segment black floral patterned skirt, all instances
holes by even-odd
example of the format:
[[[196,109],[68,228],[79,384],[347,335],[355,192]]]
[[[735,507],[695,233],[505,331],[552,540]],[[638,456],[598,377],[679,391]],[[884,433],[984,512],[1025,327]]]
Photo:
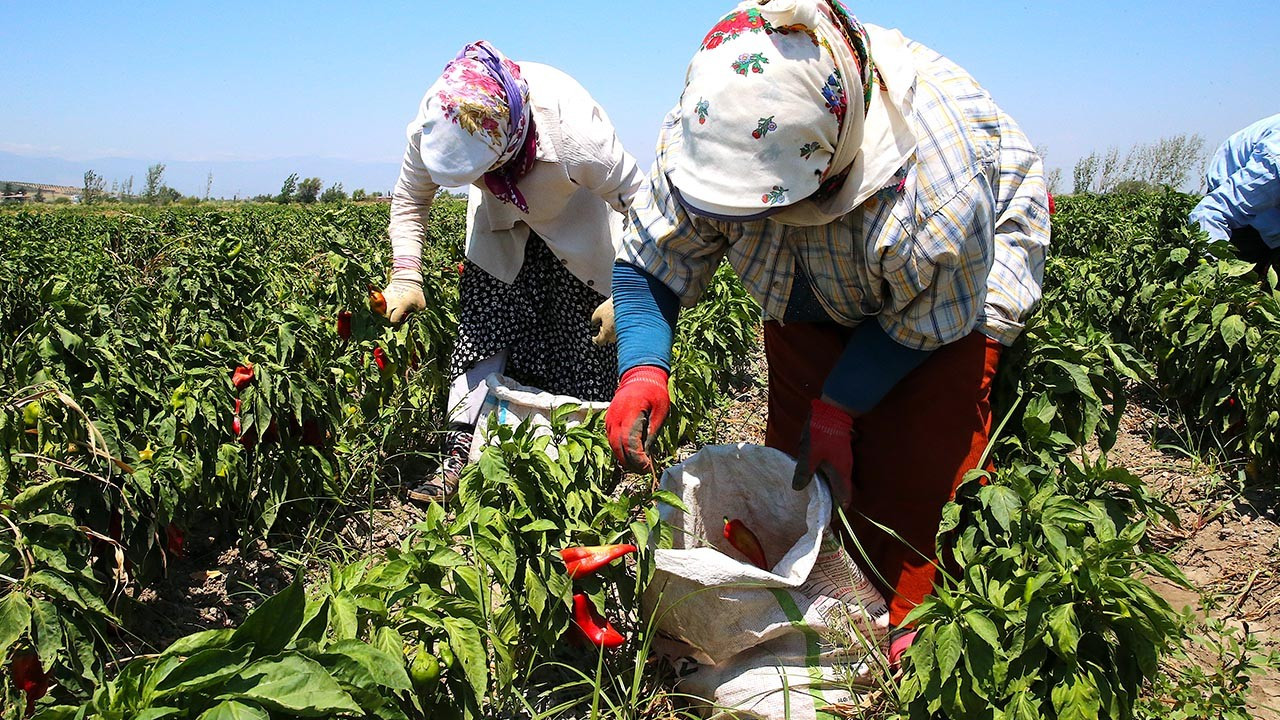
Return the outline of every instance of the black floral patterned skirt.
[[[605,298],[573,275],[536,234],[531,233],[526,244],[523,264],[512,285],[504,283],[468,260],[464,262],[460,286],[459,334],[451,361],[451,375],[461,375],[480,361],[505,349],[509,350],[505,374],[520,383],[556,394],[570,395],[585,401],[609,401],[617,384],[615,346],[598,347],[590,341],[594,333],[590,316]]]

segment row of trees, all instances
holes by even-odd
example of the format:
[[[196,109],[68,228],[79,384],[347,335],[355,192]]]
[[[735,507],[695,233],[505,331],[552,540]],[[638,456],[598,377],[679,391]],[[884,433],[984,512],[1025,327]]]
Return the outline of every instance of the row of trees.
[[[164,182],[165,165],[161,162],[148,167],[144,187],[141,194],[135,194],[133,189],[134,179],[131,175],[124,183],[113,181],[110,190],[106,189],[106,179],[92,170],[84,172],[81,199],[82,204],[93,204],[106,201],[125,202],[138,202],[156,205],[169,204],[184,199],[182,194]],[[212,183],[212,172],[207,179],[205,200],[207,199]]]
[[[382,196],[381,192],[368,193],[363,189],[358,189],[348,195],[341,182],[335,183],[322,191],[323,181],[317,177],[299,179],[298,173],[292,173],[284,180],[280,193],[274,196],[268,195],[259,195],[253,199],[258,202],[297,203],[308,204],[317,202],[326,203],[342,202],[347,200],[358,201]]]
[[[1130,192],[1154,189],[1167,185],[1179,189],[1187,187],[1193,182],[1193,174],[1198,173],[1197,187],[1203,189],[1203,171],[1207,157],[1204,138],[1198,134],[1180,134],[1162,138],[1154,142],[1137,144],[1130,148],[1122,160],[1119,149],[1111,146],[1104,154],[1093,152],[1077,161],[1073,171],[1073,193],[1088,193]]]

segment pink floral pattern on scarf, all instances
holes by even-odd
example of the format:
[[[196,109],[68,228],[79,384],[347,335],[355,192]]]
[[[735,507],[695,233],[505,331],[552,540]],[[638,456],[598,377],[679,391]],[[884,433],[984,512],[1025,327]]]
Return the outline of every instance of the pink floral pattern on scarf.
[[[503,163],[509,160],[524,142],[530,114],[525,111],[512,128],[508,100],[502,84],[478,58],[473,44],[464,49],[460,57],[446,65],[442,76],[446,86],[436,94],[445,116],[472,135],[484,135],[491,146],[500,153]],[[527,108],[528,88],[522,77],[519,65],[500,55],[503,66],[516,81]]]

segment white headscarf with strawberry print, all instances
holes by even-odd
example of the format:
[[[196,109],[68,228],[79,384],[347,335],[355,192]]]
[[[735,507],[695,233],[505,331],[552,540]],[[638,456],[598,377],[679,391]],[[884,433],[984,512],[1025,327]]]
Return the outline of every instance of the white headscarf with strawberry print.
[[[837,0],[746,0],[714,27],[689,65],[682,99],[680,143],[673,148],[669,179],[691,211],[716,218],[745,219],[766,215],[790,225],[823,225],[846,213],[887,184],[916,147],[910,127],[910,92],[887,94],[879,66],[882,53],[887,58],[896,82],[915,84],[905,46],[890,39],[872,51],[866,30]]]

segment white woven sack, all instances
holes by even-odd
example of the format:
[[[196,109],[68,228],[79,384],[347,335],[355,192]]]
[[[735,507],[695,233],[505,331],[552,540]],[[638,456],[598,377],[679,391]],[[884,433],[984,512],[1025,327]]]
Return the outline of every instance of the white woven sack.
[[[813,720],[819,717],[838,717],[827,708],[853,702],[854,696],[849,687],[856,682],[850,675],[861,675],[865,682],[866,667],[861,653],[839,653],[830,651],[815,658],[806,651],[814,647],[801,635],[789,635],[756,647],[721,665],[699,665],[680,680],[679,691],[704,700],[703,716],[711,720],[733,718],[737,720]]]
[[[550,435],[550,418],[553,410],[564,405],[575,405],[579,408],[566,418],[567,426],[572,427],[581,424],[591,411],[602,411],[608,408],[608,402],[587,402],[571,396],[554,394],[520,384],[502,374],[494,373],[486,377],[487,394],[481,410],[469,453],[469,462],[477,462],[489,440],[487,430],[489,415],[496,415],[499,424],[515,426],[532,417],[535,435]],[[549,445],[545,451],[553,460],[557,455],[555,445]]]
[[[662,487],[680,497],[689,512],[662,505],[659,515],[674,528],[674,548],[655,551],[655,575],[644,594],[644,609],[664,638],[655,648],[672,659],[690,658],[699,665],[681,684],[681,690],[705,699],[713,709],[730,710],[742,717],[812,719],[823,705],[848,701],[849,693],[836,687],[840,676],[863,671],[865,654],[881,642],[887,629],[887,605],[832,537],[823,542],[832,508],[830,492],[820,479],[798,492],[790,487],[795,460],[780,451],[755,445],[741,444],[708,447],[663,474]],[[723,537],[724,517],[741,519],[758,537],[772,566],[770,572],[751,565]]]

